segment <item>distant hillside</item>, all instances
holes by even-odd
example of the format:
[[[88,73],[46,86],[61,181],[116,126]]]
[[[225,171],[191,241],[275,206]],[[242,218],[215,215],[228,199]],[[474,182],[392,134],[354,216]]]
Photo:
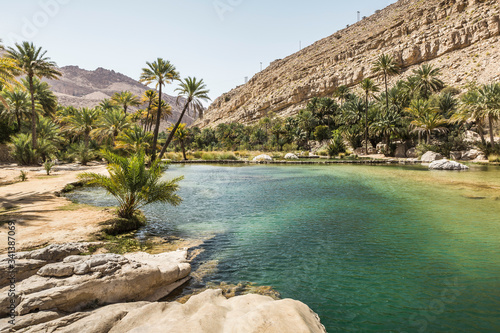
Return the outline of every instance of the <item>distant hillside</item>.
[[[372,64],[381,54],[391,54],[402,67],[402,76],[392,77],[392,83],[411,74],[413,69],[425,62],[441,69],[443,79],[447,84],[460,87],[471,81],[485,83],[500,79],[500,12],[498,0],[401,0],[355,24],[315,43],[284,59],[274,61],[270,66],[257,74],[247,83],[224,94],[215,100],[205,113],[204,119],[196,122],[200,127],[208,126],[213,127],[220,123],[238,122],[246,124],[255,122],[271,112],[283,117],[296,114],[311,98],[331,96],[339,85],[355,86],[366,77],[375,77],[371,70]]]
[[[129,77],[111,70],[100,68],[93,71],[82,69],[77,66],[66,66],[59,69],[63,74],[60,80],[44,80],[51,85],[52,89],[57,96],[60,104],[64,106],[87,107],[93,107],[97,105],[105,98],[109,98],[116,92],[128,90],[135,94],[140,96],[149,88],[141,83]],[[179,105],[175,104],[177,98],[163,93],[163,98],[173,107],[173,116],[169,121],[176,121],[181,113],[185,99],[179,99]],[[191,124],[194,120],[191,116],[186,114],[183,119],[184,123]],[[164,123],[162,127],[167,126]]]

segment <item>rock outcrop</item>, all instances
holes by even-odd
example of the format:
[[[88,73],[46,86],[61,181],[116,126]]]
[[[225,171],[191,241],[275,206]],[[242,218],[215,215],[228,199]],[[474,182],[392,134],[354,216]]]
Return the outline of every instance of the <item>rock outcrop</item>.
[[[273,111],[279,116],[293,115],[306,105],[311,98],[331,96],[338,85],[354,86],[366,77],[374,77],[371,64],[382,54],[392,54],[402,67],[403,74],[392,81],[411,75],[414,67],[426,62],[440,68],[444,82],[459,87],[471,81],[483,83],[499,79],[500,51],[499,36],[500,32],[499,3],[495,0],[399,0],[398,2],[355,24],[315,43],[308,47],[283,59],[272,62],[269,67],[254,76],[249,82],[234,89],[216,99],[206,112],[204,118],[195,123],[201,127],[213,127],[220,123],[238,122],[247,124],[255,122]]]
[[[253,161],[261,162],[262,161],[273,161],[273,158],[268,155],[264,154],[260,154],[262,155],[259,155],[253,158]]]
[[[19,323],[16,328],[18,332],[108,332],[113,333],[132,332],[169,332],[174,333],[195,332],[199,333],[208,332],[235,332],[258,333],[262,332],[287,333],[291,332],[300,333],[323,333],[327,332],[317,316],[307,305],[290,299],[274,300],[270,297],[258,295],[246,295],[227,299],[223,296],[221,290],[208,290],[200,294],[192,297],[184,304],[173,302],[139,302],[108,305],[93,311],[76,313],[55,319],[56,313],[42,311],[33,315],[28,319],[39,324],[21,327]],[[23,323],[27,322],[25,316],[19,318],[18,322]]]
[[[300,159],[297,157],[298,156],[292,153],[287,153],[284,158],[287,159]]]
[[[44,265],[33,275],[16,284],[16,313],[20,316],[40,311],[70,312],[79,311],[88,307],[122,302],[139,301],[155,301],[161,299],[189,279],[190,265],[187,261],[187,251],[176,251],[155,255],[151,255],[144,253],[136,253],[123,256],[115,254],[102,254],[82,256],[74,255],[67,256],[61,261]],[[0,290],[0,317],[7,316],[9,303],[8,286]]]
[[[455,161],[443,160],[433,161],[429,166],[429,169],[434,170],[467,170],[470,168],[469,167],[463,164],[459,163]]]

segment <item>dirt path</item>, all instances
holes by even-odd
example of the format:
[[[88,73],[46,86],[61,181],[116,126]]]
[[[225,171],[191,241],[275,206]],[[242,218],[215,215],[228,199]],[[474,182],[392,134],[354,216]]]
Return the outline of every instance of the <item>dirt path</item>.
[[[0,184],[9,183],[19,176],[21,170],[28,171],[28,181],[6,185],[0,185],[0,253],[5,253],[7,249],[7,221],[15,221],[16,227],[16,251],[19,251],[48,244],[88,240],[91,235],[99,231],[99,224],[111,217],[111,211],[88,206],[72,204],[68,199],[56,196],[55,192],[63,189],[66,184],[76,181],[79,173],[86,171],[102,173],[106,172],[105,166],[101,164],[85,167],[74,165],[68,165],[56,167],[52,175],[47,177],[40,168],[22,168],[10,166],[0,166]]]

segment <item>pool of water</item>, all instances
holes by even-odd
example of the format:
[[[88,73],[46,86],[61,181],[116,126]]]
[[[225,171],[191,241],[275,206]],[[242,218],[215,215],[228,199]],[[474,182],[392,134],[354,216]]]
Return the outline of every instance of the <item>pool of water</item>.
[[[234,283],[245,281],[272,286],[285,298],[294,298],[305,303],[318,313],[328,332],[500,332],[500,169],[496,167],[474,167],[468,172],[429,171],[425,167],[336,165],[320,166],[250,166],[232,167],[203,165],[171,166],[166,177],[185,176],[179,193],[184,200],[177,208],[154,203],[144,209],[150,223],[140,235],[173,235],[185,238],[211,238],[202,246],[206,250],[205,259],[217,262],[217,269],[206,279]],[[82,202],[106,206],[115,205],[114,199],[98,189],[85,189],[74,193],[70,196]]]

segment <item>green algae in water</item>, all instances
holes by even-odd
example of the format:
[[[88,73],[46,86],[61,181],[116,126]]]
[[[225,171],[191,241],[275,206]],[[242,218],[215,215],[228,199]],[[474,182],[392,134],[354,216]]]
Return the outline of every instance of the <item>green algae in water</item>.
[[[260,285],[270,285],[284,296],[300,300],[317,312],[329,332],[500,332],[500,200],[500,169],[495,167],[474,167],[468,172],[436,172],[420,167],[366,166],[267,166],[229,167],[196,165],[170,167],[168,178],[184,174],[180,194],[184,201],[178,208],[153,204],[144,211],[151,222],[142,234],[173,235],[185,238],[200,238],[216,234],[204,244],[204,259],[218,261],[218,268],[206,279],[232,283],[251,281]],[[74,193],[80,201],[108,206],[113,204],[113,199],[94,189]]]

